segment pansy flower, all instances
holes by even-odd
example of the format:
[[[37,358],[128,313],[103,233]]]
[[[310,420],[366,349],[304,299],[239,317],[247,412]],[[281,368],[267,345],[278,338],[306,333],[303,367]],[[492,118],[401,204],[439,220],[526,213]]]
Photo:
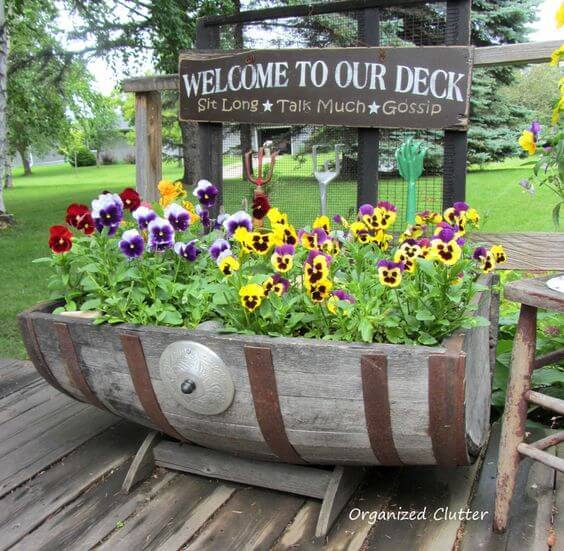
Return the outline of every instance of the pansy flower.
[[[285,244],[289,245],[296,246],[298,242],[298,236],[294,226],[287,224],[277,224],[273,226],[273,237],[275,245],[281,245]]]
[[[216,263],[220,271],[226,276],[230,276],[236,271],[240,270],[240,264],[236,257],[235,257],[230,249],[226,249],[217,257]]]
[[[169,180],[161,180],[158,184],[158,190],[161,196],[159,203],[161,206],[165,207],[177,199],[181,197],[185,197],[187,193],[181,181],[174,182]]]
[[[311,233],[305,231],[301,231],[298,236],[303,247],[309,250],[319,250],[328,238],[328,236],[324,229],[320,228],[314,228]]]
[[[150,222],[157,218],[157,214],[151,209],[145,206],[139,206],[132,214],[133,218],[137,221],[138,225],[141,230],[146,230]]]
[[[218,188],[208,181],[203,179],[198,182],[196,187],[193,192],[193,195],[198,198],[198,200],[202,206],[208,208],[212,207],[215,203],[216,198],[219,192]]]
[[[117,229],[123,218],[123,203],[119,195],[105,192],[101,194],[98,198],[92,201],[92,210],[91,214],[98,228],[108,227],[109,229],[108,235],[113,235]]]
[[[425,225],[418,224],[414,224],[408,226],[404,231],[398,238],[398,242],[401,243],[408,239],[417,239],[423,235],[425,231],[426,227]]]
[[[190,218],[190,224],[193,224],[200,220],[200,218],[196,211],[196,209],[194,205],[191,201],[185,200],[181,202],[184,209],[185,209],[189,212]]]
[[[314,303],[321,303],[330,296],[331,291],[333,283],[327,279],[322,279],[311,285],[307,288],[309,296]]]
[[[272,226],[279,225],[288,225],[288,214],[281,212],[277,207],[271,207],[267,212],[267,216]]]
[[[270,249],[273,245],[273,233],[249,232],[245,242],[248,248],[253,252],[260,255],[266,255]]]
[[[422,251],[417,241],[410,239],[403,242],[399,248],[395,251],[394,258],[394,262],[402,262],[406,271],[413,272],[416,267],[416,258],[422,256]]]
[[[203,206],[199,204],[196,207],[196,212],[199,217],[200,221],[204,228],[209,229],[211,226],[211,220],[209,211]]]
[[[319,228],[323,229],[326,233],[327,234],[329,234],[331,230],[330,225],[330,221],[328,217],[324,215],[317,217],[314,221],[312,226],[314,229]]]
[[[397,216],[397,207],[391,203],[387,201],[377,201],[377,209],[380,213],[381,217],[382,228],[386,229],[393,225],[396,220]]]
[[[215,220],[214,226],[214,230],[221,230],[223,227],[224,222],[228,219],[230,215],[227,213],[220,213]]]
[[[263,287],[255,283],[251,283],[244,286],[240,289],[239,294],[241,303],[248,311],[253,312],[260,306],[265,295]]]
[[[235,240],[239,243],[244,251],[252,254],[253,250],[250,244],[249,239],[251,232],[245,227],[241,226],[236,229],[233,236]]]
[[[288,289],[290,285],[289,281],[283,278],[278,274],[274,274],[268,277],[263,283],[264,296],[268,296],[272,292],[278,296],[282,296]]]
[[[442,214],[428,210],[426,210],[416,214],[415,219],[416,224],[422,225],[427,224],[439,224],[442,220]]]
[[[227,237],[230,237],[234,235],[237,228],[241,227],[246,228],[250,233],[253,228],[251,218],[245,211],[241,210],[241,211],[236,212],[230,216],[224,221],[223,225],[225,229]]]
[[[140,257],[143,253],[145,245],[143,238],[135,228],[124,232],[119,243],[119,248],[124,255],[130,259],[136,258]]]
[[[66,226],[60,225],[54,225],[49,228],[49,246],[54,253],[59,254],[67,252],[72,248],[72,233]]]
[[[333,216],[333,220],[335,223],[340,225],[344,227],[344,228],[348,228],[349,227],[349,223],[346,218],[345,218],[339,214],[337,214]]]
[[[364,204],[359,208],[358,215],[359,219],[370,229],[376,231],[384,228],[382,215],[382,211],[379,209],[375,209],[372,205],[368,204]]]
[[[281,246],[276,246],[273,254],[271,257],[271,263],[276,271],[283,273],[285,273],[292,269],[293,265],[293,256],[295,252],[294,246],[290,245],[279,245]]]
[[[176,203],[170,203],[164,210],[164,215],[166,219],[170,222],[175,231],[186,231],[190,223],[190,215],[188,211]]]
[[[352,304],[356,302],[355,298],[351,295],[342,290],[336,290],[332,291],[331,295],[327,301],[327,308],[331,313],[336,314],[339,308],[339,301],[348,302],[346,303]],[[346,310],[344,310],[345,315],[346,314],[350,313]]]
[[[197,240],[195,239],[185,243],[175,243],[174,248],[175,252],[181,257],[188,261],[192,262],[196,260],[197,256],[201,253],[201,250],[196,246]]]
[[[370,243],[374,241],[374,232],[368,229],[368,227],[363,223],[365,222],[357,221],[350,224],[350,229],[355,239],[359,242],[365,244]]]
[[[496,263],[495,257],[493,253],[485,248],[486,247],[481,246],[476,248],[473,253],[473,259],[478,260],[484,273],[488,273],[495,269]]]
[[[80,221],[83,217],[90,214],[88,206],[81,204],[73,203],[68,206],[66,213],[65,222],[69,225],[77,228]]]
[[[328,255],[316,250],[311,250],[306,259],[304,267],[304,283],[307,289],[321,280],[327,279],[329,275],[329,270],[331,261],[331,257]]]
[[[221,253],[231,248],[229,242],[223,239],[216,239],[209,248],[209,253],[211,257],[215,262]]]
[[[404,269],[404,264],[400,262],[394,262],[387,260],[380,260],[377,264],[379,280],[382,285],[394,288],[400,285],[402,278],[402,273]]]
[[[123,203],[124,208],[132,212],[136,210],[141,204],[141,200],[140,196],[136,190],[130,187],[128,187],[122,191],[119,195]]]
[[[524,130],[519,138],[518,142],[522,149],[530,155],[534,155],[536,152],[536,138],[534,133],[529,130]]]
[[[446,265],[453,265],[461,258],[462,250],[457,240],[458,239],[454,230],[449,228],[444,228],[431,240],[431,253],[434,258]]]
[[[493,245],[491,248],[491,252],[494,256],[496,263],[497,264],[501,264],[506,262],[507,260],[507,256],[505,251],[502,245]]]
[[[417,240],[418,245],[420,249],[420,254],[421,258],[426,259],[431,255],[431,244],[430,240],[426,238],[422,238],[422,239]]]
[[[393,234],[387,234],[384,230],[380,230],[376,232],[373,237],[372,241],[377,244],[377,245],[381,251],[388,251],[390,243],[393,239]]]
[[[266,215],[270,209],[270,204],[266,195],[262,194],[254,196],[252,207],[252,212],[253,218],[259,220],[263,220]]]
[[[157,252],[161,252],[173,247],[175,239],[173,226],[166,220],[157,216],[157,218],[148,224],[149,242],[149,247],[151,251]]]

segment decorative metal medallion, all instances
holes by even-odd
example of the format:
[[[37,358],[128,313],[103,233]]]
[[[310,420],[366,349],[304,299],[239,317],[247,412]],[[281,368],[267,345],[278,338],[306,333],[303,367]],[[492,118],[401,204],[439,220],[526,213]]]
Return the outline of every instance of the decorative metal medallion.
[[[199,343],[190,341],[177,341],[166,347],[160,358],[159,364],[161,379],[176,401],[185,408],[193,412],[206,415],[213,415],[221,413],[227,409],[232,403],[235,391],[234,384],[227,368],[221,358],[214,352],[207,347]]]

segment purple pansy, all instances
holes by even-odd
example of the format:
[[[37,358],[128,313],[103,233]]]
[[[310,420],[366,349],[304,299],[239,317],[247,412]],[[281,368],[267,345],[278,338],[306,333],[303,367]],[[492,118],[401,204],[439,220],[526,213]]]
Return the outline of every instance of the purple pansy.
[[[190,216],[188,211],[176,203],[172,203],[166,207],[164,211],[164,215],[168,220],[172,226],[176,231],[186,231],[190,223]]]
[[[282,256],[284,255],[288,255],[293,256],[295,253],[295,248],[293,245],[283,244],[285,245],[276,246],[275,249],[275,253]]]
[[[541,126],[539,122],[537,121],[533,121],[530,128],[530,132],[534,134],[535,140],[536,140],[541,130]]]
[[[223,223],[228,219],[230,215],[226,213],[220,213],[215,221],[214,228],[214,230],[219,230],[223,228]]]
[[[145,206],[139,206],[132,214],[133,218],[137,221],[138,225],[141,230],[146,230],[150,222],[157,218],[157,214],[152,210]]]
[[[433,239],[440,239],[444,242],[447,243],[451,241],[456,238],[455,231],[451,227],[447,227],[447,228],[442,229],[438,234],[433,237]]]
[[[487,251],[485,247],[481,246],[475,249],[473,253],[473,259],[478,260],[480,260],[487,257]]]
[[[197,240],[192,240],[186,243],[177,243],[174,245],[174,249],[177,254],[183,258],[188,261],[193,262],[201,252],[196,246]]]
[[[211,225],[211,221],[209,212],[207,209],[200,205],[196,205],[196,212],[200,218],[200,221],[204,228],[209,229]]]
[[[175,239],[174,236],[174,230],[171,224],[165,219],[159,217],[149,223],[148,227],[149,237],[149,247],[151,251],[160,252],[173,247]]]
[[[398,268],[402,273],[405,267],[403,262],[395,262],[388,260],[383,259],[378,261],[377,266],[379,268],[393,269]]]
[[[230,249],[230,244],[226,240],[222,239],[216,239],[209,248],[209,254],[213,260],[217,260],[222,252]]]
[[[464,212],[468,210],[469,209],[469,205],[467,203],[463,202],[456,202],[453,204],[453,208],[458,212]]]
[[[391,203],[387,201],[378,201],[377,203],[377,207],[392,212],[397,212],[397,207]]]
[[[331,256],[322,252],[318,250],[310,250],[306,259],[305,263],[313,266],[315,258],[319,256],[324,256],[326,259],[328,268],[330,266],[332,258]]]
[[[123,203],[119,195],[106,192],[104,192],[96,199],[92,201],[92,208],[91,213],[99,232],[105,227],[109,228],[109,235],[114,235],[123,218]]]
[[[336,297],[340,300],[345,301],[351,303],[355,303],[356,301],[354,297],[350,294],[349,294],[342,290],[336,290],[332,292],[332,295]]]
[[[193,192],[193,195],[198,198],[201,205],[207,208],[211,207],[215,204],[215,200],[219,192],[219,190],[210,182],[206,180],[200,180],[197,185]]]
[[[131,259],[141,256],[144,250],[144,242],[142,237],[137,230],[133,229],[124,232],[120,241],[119,242],[119,247],[122,253],[126,256]]]
[[[372,205],[368,204],[364,204],[359,207],[359,209],[358,213],[361,217],[366,215],[371,216],[374,214],[374,208]]]
[[[231,237],[239,227],[245,227],[248,231],[252,231],[253,227],[251,218],[246,212],[241,210],[228,217],[224,222],[223,225],[225,229],[227,237]]]

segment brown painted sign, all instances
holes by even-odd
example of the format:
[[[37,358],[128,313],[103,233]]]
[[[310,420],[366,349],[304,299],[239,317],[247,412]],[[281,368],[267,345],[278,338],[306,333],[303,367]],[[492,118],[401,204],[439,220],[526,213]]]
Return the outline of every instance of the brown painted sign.
[[[390,47],[320,49],[253,50],[240,52],[190,51],[181,54],[179,64],[180,120],[208,122],[269,123],[394,128],[434,128],[463,127],[467,124],[472,58],[472,48],[455,46],[394,48]]]

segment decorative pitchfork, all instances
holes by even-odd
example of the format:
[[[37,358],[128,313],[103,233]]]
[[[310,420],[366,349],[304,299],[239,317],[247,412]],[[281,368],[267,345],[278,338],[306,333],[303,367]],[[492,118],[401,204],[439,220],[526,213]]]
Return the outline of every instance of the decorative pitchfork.
[[[255,185],[254,194],[254,199],[253,204],[261,203],[261,195],[267,202],[267,198],[263,186],[267,184],[271,181],[278,151],[271,152],[270,161],[266,176],[263,177],[263,169],[264,147],[260,147],[257,154],[257,159],[258,163],[257,170],[257,175],[253,176],[251,165],[253,151],[251,150],[245,153],[245,168],[247,179],[250,182]],[[264,215],[261,219],[253,217],[253,225],[256,227],[262,227]]]
[[[423,161],[428,148],[423,146],[422,142],[414,142],[410,137],[396,150],[395,155],[400,174],[407,183],[407,200],[406,219],[409,224],[415,224],[416,204],[416,182],[423,172]]]
[[[321,215],[327,215],[327,190],[328,184],[338,176],[340,172],[340,150],[341,144],[335,144],[335,171],[330,171],[328,167],[328,159],[324,162],[322,171],[318,171],[317,156],[318,145],[314,145],[312,148],[312,162],[314,171],[314,175],[319,185],[321,211]]]

